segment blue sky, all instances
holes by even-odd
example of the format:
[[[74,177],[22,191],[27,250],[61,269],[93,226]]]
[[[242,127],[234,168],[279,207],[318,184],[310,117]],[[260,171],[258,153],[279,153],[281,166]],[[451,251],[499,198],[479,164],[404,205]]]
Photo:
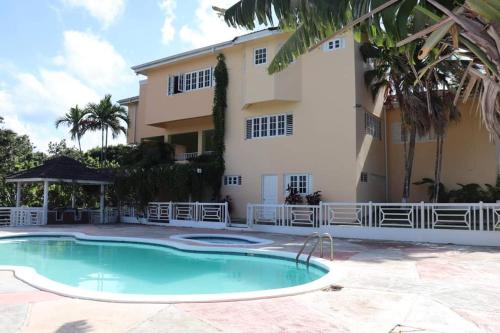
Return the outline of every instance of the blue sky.
[[[114,100],[138,94],[138,77],[130,70],[131,66],[180,52],[230,39],[246,32],[227,27],[211,9],[212,4],[226,9],[237,0],[16,0],[1,0],[0,5],[0,103],[0,115],[5,119],[4,127],[10,128],[21,134],[28,134],[38,149],[45,151],[49,142],[65,138],[72,145],[66,128],[55,129],[54,121],[76,103],[82,106],[91,101],[96,101],[106,93],[112,94]],[[81,144],[85,149],[99,145],[99,135],[95,133],[85,136]],[[112,142],[125,143],[124,136]]]

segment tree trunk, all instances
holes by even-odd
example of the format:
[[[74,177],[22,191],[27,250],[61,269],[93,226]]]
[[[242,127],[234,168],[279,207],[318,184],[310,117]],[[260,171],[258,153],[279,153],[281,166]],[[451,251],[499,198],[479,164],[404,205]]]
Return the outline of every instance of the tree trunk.
[[[107,155],[108,139],[108,127],[106,127],[105,132],[105,145],[104,160],[107,161]]]
[[[443,151],[443,144],[444,138],[441,134],[437,136],[436,147],[436,155],[434,175],[434,181],[435,179],[433,194],[433,202],[435,203],[439,202],[439,193],[440,189],[442,165]]]
[[[105,128],[101,127],[101,144],[100,161],[101,167],[103,166],[103,162],[104,158],[103,153],[104,155],[104,129]]]
[[[402,202],[407,203],[409,199],[411,187],[413,162],[415,150],[416,138],[416,127],[413,123],[410,126],[410,138],[408,148],[405,155],[405,172],[403,188]]]
[[[81,144],[80,139],[80,135],[78,135],[77,138],[79,149],[80,153],[82,153]]]

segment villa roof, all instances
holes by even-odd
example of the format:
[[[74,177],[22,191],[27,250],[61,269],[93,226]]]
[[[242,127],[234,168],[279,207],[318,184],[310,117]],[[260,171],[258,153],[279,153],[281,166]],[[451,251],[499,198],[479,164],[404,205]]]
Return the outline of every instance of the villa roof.
[[[78,161],[69,157],[61,156],[46,160],[42,165],[12,174],[6,177],[6,182],[38,182],[47,180],[53,182],[74,182],[88,184],[108,184],[112,183],[112,177],[107,170],[90,168]]]
[[[123,105],[128,105],[130,104],[139,102],[139,96],[132,96],[134,97],[125,98],[117,101],[118,104]]]
[[[131,67],[137,74],[144,74],[146,70],[181,60],[192,58],[200,55],[214,53],[219,50],[248,41],[257,39],[281,33],[283,32],[278,28],[272,27],[236,37],[231,40],[184,52],[138,65]]]

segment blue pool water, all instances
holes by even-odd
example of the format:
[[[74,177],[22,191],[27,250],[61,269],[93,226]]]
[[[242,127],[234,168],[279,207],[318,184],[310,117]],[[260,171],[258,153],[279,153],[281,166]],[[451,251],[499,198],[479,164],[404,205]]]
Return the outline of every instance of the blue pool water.
[[[224,253],[185,251],[165,246],[123,242],[99,241],[89,241],[79,240],[72,237],[17,237],[0,240],[0,265],[11,265],[32,267],[40,274],[52,280],[71,286],[93,291],[98,291],[129,294],[168,294],[172,295],[226,293],[253,291],[289,287],[307,283],[319,278],[327,273],[324,269],[312,265],[308,268],[302,263],[297,264],[292,260],[268,256]]]

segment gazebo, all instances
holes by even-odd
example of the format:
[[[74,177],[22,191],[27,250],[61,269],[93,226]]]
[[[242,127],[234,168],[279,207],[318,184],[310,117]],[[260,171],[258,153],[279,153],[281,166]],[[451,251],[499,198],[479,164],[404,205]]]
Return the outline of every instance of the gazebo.
[[[106,185],[113,184],[111,175],[103,170],[90,168],[78,161],[69,157],[61,156],[46,160],[42,165],[12,174],[6,177],[6,182],[11,183],[16,183],[16,208],[20,209],[22,202],[21,194],[22,184],[43,183],[43,206],[36,208],[42,215],[42,220],[35,224],[47,224],[48,214],[49,184],[54,183],[68,183],[84,185],[91,185],[100,186],[100,194],[99,217],[101,222],[105,221],[104,211],[105,205],[104,197]],[[72,193],[72,208],[75,208],[75,197]],[[20,219],[22,214],[18,214]],[[28,213],[33,215],[33,212]]]

